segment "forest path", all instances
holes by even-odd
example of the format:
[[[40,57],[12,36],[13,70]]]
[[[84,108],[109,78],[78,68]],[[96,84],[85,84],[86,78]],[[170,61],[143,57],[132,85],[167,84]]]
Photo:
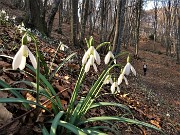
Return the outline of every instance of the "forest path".
[[[148,41],[141,41],[140,44],[140,49],[139,53],[140,59],[133,62],[133,64],[136,69],[138,73],[138,83],[139,87],[143,87],[145,89],[145,93],[146,93],[149,101],[152,98],[157,102],[155,108],[157,112],[155,112],[165,118],[168,113],[170,115],[169,120],[175,122],[179,123],[180,119],[180,69],[180,65],[176,64],[176,59],[172,57],[168,56],[165,55],[165,49],[157,43],[156,46],[156,53],[152,53],[153,47],[153,41],[152,41],[146,40]],[[143,64],[146,63],[147,65],[147,74],[145,77],[143,74]]]

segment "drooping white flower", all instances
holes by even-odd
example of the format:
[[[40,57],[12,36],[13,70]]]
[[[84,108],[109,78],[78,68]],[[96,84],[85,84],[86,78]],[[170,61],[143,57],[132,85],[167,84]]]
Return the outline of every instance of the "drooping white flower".
[[[13,16],[12,19],[15,20],[16,18],[16,16]]]
[[[116,59],[113,58],[115,58],[112,52],[113,51],[108,51],[107,55],[106,55],[104,60],[105,64],[108,64],[111,58],[114,59],[114,63],[116,64]]]
[[[25,67],[26,62],[26,58],[29,56],[30,59],[32,64],[35,69],[37,68],[37,64],[36,59],[34,55],[32,53],[28,48],[26,45],[22,45],[18,52],[16,54],[14,58],[13,59],[12,67],[14,71],[15,70],[18,68],[21,70],[23,70]]]
[[[96,66],[94,62],[94,58],[95,59],[93,55],[91,54],[89,59],[85,66],[85,72],[88,72],[90,68],[90,66],[94,66],[93,67],[96,72],[98,71]]]
[[[118,84],[119,86],[122,82],[124,78],[126,85],[128,85],[128,81],[126,77],[125,77],[123,73],[121,74],[120,75],[118,79]]]
[[[120,93],[120,89],[118,85],[117,81],[116,81],[112,83],[111,88],[111,93],[113,94],[117,91],[119,93]]]
[[[6,21],[10,20],[9,19],[9,16],[7,16],[9,15],[5,16]]]
[[[90,68],[90,66],[93,66],[95,71],[97,72],[98,70],[97,69],[97,65],[96,67],[95,60],[98,65],[100,64],[100,57],[98,53],[94,47],[92,45],[85,53],[82,59],[82,64],[85,65],[85,72],[88,72]]]
[[[31,42],[31,38],[27,33],[27,41]]]
[[[69,47],[61,43],[60,50],[65,51],[65,48],[69,48]]]
[[[113,79],[112,81],[111,75],[107,75],[103,83],[104,84],[109,84],[109,83],[113,84]]]
[[[26,30],[25,25],[24,27],[24,23],[22,23],[22,24],[17,26],[18,30],[19,28],[20,33],[27,31]]]
[[[6,11],[5,10],[1,10],[1,13],[6,14]]]
[[[133,66],[128,62],[127,63],[124,68],[123,71],[123,72],[125,75],[129,75],[131,70],[136,77],[136,72]]]

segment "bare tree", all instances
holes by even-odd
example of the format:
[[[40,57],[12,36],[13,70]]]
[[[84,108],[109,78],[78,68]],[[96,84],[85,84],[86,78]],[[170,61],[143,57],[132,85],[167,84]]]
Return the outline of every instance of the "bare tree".
[[[124,22],[125,16],[124,12],[125,14],[125,9],[126,1],[124,0],[118,0],[118,11],[117,15],[116,26],[115,37],[113,43],[113,52],[115,55],[119,53],[120,52],[122,40],[124,28]]]
[[[78,21],[79,23],[78,14],[78,0],[71,0],[71,41],[74,46],[78,46],[78,39],[77,41],[78,33]]]

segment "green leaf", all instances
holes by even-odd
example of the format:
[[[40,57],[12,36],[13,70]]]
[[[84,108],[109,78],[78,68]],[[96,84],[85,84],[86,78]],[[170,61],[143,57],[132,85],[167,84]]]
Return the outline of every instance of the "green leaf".
[[[89,40],[89,42],[90,46],[94,46],[94,38],[91,36]]]
[[[17,98],[24,99],[24,98],[20,93],[15,90],[11,90],[9,91],[17,97]],[[0,86],[2,86],[4,88],[11,88],[11,86],[4,82],[5,81],[0,80]],[[30,109],[30,106],[27,104],[23,103],[23,104],[26,109]]]
[[[49,112],[50,112],[48,109],[41,105],[36,103],[36,102],[31,101],[19,98],[0,98],[0,103],[26,103],[35,105]]]
[[[49,80],[51,80],[58,71],[62,68],[65,63],[69,61],[72,57],[76,55],[76,53],[74,53],[70,55],[65,59],[64,59],[62,63],[59,65],[58,66],[52,74],[50,75]]]
[[[44,69],[44,73],[46,77],[48,77],[49,69],[46,62],[45,61],[44,57],[40,51],[39,53],[40,59],[42,63]]]
[[[72,124],[69,123],[65,121],[60,120],[59,122],[59,126],[60,125],[64,127],[71,131],[75,134],[80,135],[86,135],[85,131],[84,133],[83,130],[77,127]]]
[[[87,48],[90,48],[90,44],[88,39],[86,37],[85,39],[87,46]]]
[[[94,107],[107,106],[116,106],[122,108],[126,110],[131,114],[132,114],[128,107],[122,104],[111,102],[97,102],[99,103],[95,103],[91,105],[89,109],[96,108]]]
[[[63,111],[60,111],[55,117],[53,121],[52,122],[51,128],[50,131],[50,135],[56,135],[56,132],[58,124],[60,119],[64,113]]]
[[[43,126],[42,131],[43,135],[49,135],[49,133],[45,126]]]
[[[83,132],[84,132],[91,135],[109,135],[107,134],[99,131],[95,128],[86,128],[81,130],[83,130]],[[104,126],[104,128],[105,128],[105,127]]]
[[[57,105],[62,111],[63,109],[63,108],[60,101],[59,97],[55,95],[57,94],[56,93],[53,87],[52,86],[45,77],[41,74],[39,74],[39,76],[40,78],[50,91],[48,92],[52,93],[53,96],[56,96],[55,98],[57,101]],[[31,70],[36,73],[36,70],[31,66],[27,64],[25,65]]]
[[[84,128],[83,131],[89,134],[94,134],[92,135],[101,134],[106,134],[101,132],[100,133],[99,129],[107,130],[111,131],[116,134],[120,134],[116,132],[118,131],[115,131],[112,127],[106,126],[93,126],[95,127]]]
[[[79,125],[84,124],[90,122],[101,121],[105,121],[110,120],[122,122],[133,124],[140,125],[150,128],[154,129],[161,132],[162,133],[163,133],[162,130],[153,125],[147,123],[137,120],[127,118],[123,117],[111,116],[102,116],[100,117],[95,117],[89,118],[86,120],[79,122],[78,126]]]
[[[100,44],[96,47],[96,51],[97,50],[103,46],[108,45],[111,43],[109,42],[104,42]]]

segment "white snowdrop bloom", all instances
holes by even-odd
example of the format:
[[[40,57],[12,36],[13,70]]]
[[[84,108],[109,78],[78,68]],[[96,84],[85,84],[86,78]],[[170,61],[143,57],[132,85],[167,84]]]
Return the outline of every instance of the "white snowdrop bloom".
[[[6,14],[6,11],[5,10],[1,10],[1,13]]]
[[[98,65],[100,64],[100,57],[98,53],[94,47],[92,45],[85,53],[82,59],[82,64],[85,65],[85,72],[88,72],[90,68],[90,66],[93,66],[95,71],[97,72],[98,70],[97,69],[97,65],[96,67],[95,60]]]
[[[126,77],[125,77],[123,73],[121,74],[120,75],[118,79],[118,84],[119,86],[122,82],[124,78],[126,85],[128,85],[128,81]]]
[[[170,117],[170,114],[168,113],[165,115],[168,117]]]
[[[136,77],[136,72],[133,66],[128,62],[127,63],[124,68],[123,71],[123,72],[125,75],[129,75],[131,70]]]
[[[60,50],[65,51],[65,48],[69,48],[69,47],[63,44],[61,44],[60,49]]]
[[[85,66],[85,72],[88,72],[90,68],[90,66],[94,66],[93,67],[96,72],[98,71],[96,66],[94,62],[94,58],[95,59],[93,55],[91,54],[89,59]]]
[[[116,64],[116,59],[113,58],[115,58],[112,52],[113,51],[109,51],[105,57],[104,61],[106,65],[107,64],[108,64],[110,60],[110,58],[114,59],[114,63]]]
[[[27,33],[27,41],[31,42],[31,38]]]
[[[112,83],[111,88],[111,93],[114,94],[115,92],[116,91],[120,93],[120,89],[117,82],[116,81]]]
[[[26,57],[30,56],[29,57],[30,59],[32,64],[35,69],[37,68],[37,64],[36,59],[34,55],[32,53],[28,48],[26,45],[22,45],[21,47],[14,57],[13,60],[12,66],[13,70],[16,70],[18,67],[21,71],[22,70],[25,68],[26,61]]]
[[[7,16],[9,15],[5,16],[6,21],[10,20],[9,19],[9,16]]]
[[[96,61],[97,64],[100,65],[100,61],[101,63],[100,58],[100,57],[98,53],[94,47],[93,46],[94,50],[93,49],[94,53],[94,57]]]
[[[16,16],[13,16],[12,19],[15,20],[16,18]]]
[[[113,79],[112,81],[111,75],[107,75],[103,83],[104,84],[109,84],[109,83],[113,84]]]
[[[25,25],[24,27],[24,23],[22,23],[22,24],[17,26],[18,30],[19,28],[20,33],[27,31],[26,30]]]

